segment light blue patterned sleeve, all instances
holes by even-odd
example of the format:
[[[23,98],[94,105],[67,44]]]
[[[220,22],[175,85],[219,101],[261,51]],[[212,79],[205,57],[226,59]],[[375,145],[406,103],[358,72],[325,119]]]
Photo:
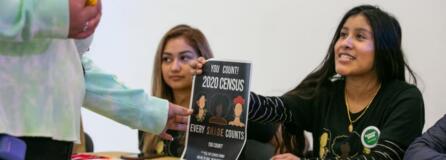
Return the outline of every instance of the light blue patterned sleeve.
[[[84,107],[109,118],[135,129],[139,129],[148,132],[158,134],[163,130],[167,122],[168,108],[169,104],[167,100],[149,96],[145,93],[143,89],[130,89],[118,82],[115,76],[107,73],[96,67],[91,60],[86,56],[82,56],[82,63],[85,69],[85,75],[86,93],[84,103]]]
[[[69,0],[0,0],[0,41],[14,41],[19,42],[39,38],[66,38],[68,34],[69,22]]]

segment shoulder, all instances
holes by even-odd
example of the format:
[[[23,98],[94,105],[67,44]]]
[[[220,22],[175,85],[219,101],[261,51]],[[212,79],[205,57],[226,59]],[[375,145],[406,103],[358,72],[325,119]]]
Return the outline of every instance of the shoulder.
[[[391,81],[385,84],[383,84],[381,94],[391,100],[395,100],[403,98],[411,98],[422,99],[422,95],[419,89],[415,85],[407,83],[407,82],[396,80],[392,81]]]
[[[420,91],[416,86],[403,81],[392,81],[382,85],[382,91],[379,91],[380,101],[381,105],[387,110],[392,112],[394,114],[398,113],[400,114],[413,115],[424,114],[424,103],[422,95]]]
[[[443,135],[445,136],[445,141],[446,139],[446,114],[440,119],[439,119],[433,127],[436,127],[442,130]]]
[[[427,130],[422,136],[415,139],[412,143],[408,148],[405,155],[405,159],[418,159],[433,159],[433,157],[437,157],[440,155],[444,154],[446,147],[446,145],[441,145],[446,143],[446,115],[445,115],[438,121],[437,121],[435,125]]]

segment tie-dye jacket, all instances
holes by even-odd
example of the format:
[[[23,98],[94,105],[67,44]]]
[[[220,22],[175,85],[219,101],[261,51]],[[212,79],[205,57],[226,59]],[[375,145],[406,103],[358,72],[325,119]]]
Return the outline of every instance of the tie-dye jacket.
[[[58,140],[79,142],[80,109],[82,105],[91,110],[133,128],[159,134],[163,129],[167,121],[168,101],[148,96],[141,90],[130,89],[119,83],[113,75],[105,73],[93,65],[92,61],[80,54],[74,40],[66,38],[68,34],[69,16],[68,0],[0,0],[0,133],[5,133],[16,136],[28,136],[49,137]],[[86,72],[85,78],[83,77],[82,62]]]

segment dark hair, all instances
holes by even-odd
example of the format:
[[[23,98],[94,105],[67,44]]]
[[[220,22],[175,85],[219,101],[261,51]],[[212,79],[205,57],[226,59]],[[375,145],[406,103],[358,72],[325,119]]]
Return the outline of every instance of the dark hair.
[[[228,97],[222,94],[216,94],[215,96],[214,94],[211,104],[211,108],[210,108],[213,115],[224,117],[226,115],[227,111],[227,106],[229,106],[229,101]],[[220,114],[218,111],[218,109],[222,109]]]
[[[197,101],[199,101],[199,98],[200,100],[203,95],[206,101],[205,102],[205,107],[208,106],[209,101],[208,103],[207,98],[208,98],[207,96],[204,92],[200,92],[196,94],[199,95],[195,97],[198,99],[193,100],[192,105],[192,106],[196,106],[194,108],[193,114],[198,114],[199,110],[200,107],[198,106]]]
[[[282,135],[275,135],[276,140],[279,141],[277,136],[282,136],[282,141],[278,148],[276,148],[276,152],[279,151],[279,153],[285,153],[289,152],[299,157],[305,157],[305,155],[312,155],[309,153],[307,153],[308,147],[307,141],[303,129],[299,129],[292,127],[293,129],[291,130],[283,125],[281,128]]]
[[[340,33],[343,26],[347,19],[353,16],[361,14],[368,20],[373,32],[375,52],[374,65],[378,78],[378,81],[384,84],[393,80],[397,80],[406,81],[405,67],[410,75],[409,79],[416,85],[417,81],[415,75],[411,68],[406,63],[401,46],[401,41],[402,37],[400,24],[393,16],[380,9],[377,7],[370,5],[360,5],[349,10],[344,16],[338,26],[331,42],[327,53],[324,59],[318,67],[311,73],[294,89],[287,93],[297,95],[303,98],[313,98],[318,95],[321,89],[327,88],[332,85],[332,78],[336,75],[334,55],[335,45],[340,36]]]

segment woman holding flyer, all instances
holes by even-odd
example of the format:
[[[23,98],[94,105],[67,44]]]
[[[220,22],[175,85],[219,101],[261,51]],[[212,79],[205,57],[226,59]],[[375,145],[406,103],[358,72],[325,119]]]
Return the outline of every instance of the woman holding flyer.
[[[399,23],[394,17],[377,7],[369,5],[362,5],[353,8],[346,13],[339,24],[326,56],[320,65],[311,73],[295,88],[279,97],[266,97],[252,93],[251,97],[249,119],[264,122],[284,122],[283,127],[291,131],[304,129],[313,133],[313,153],[307,158],[328,159],[402,159],[405,151],[411,142],[421,134],[424,123],[424,103],[421,93],[415,85],[416,79],[411,69],[406,63],[401,46],[401,29]],[[275,156],[271,159],[299,159],[294,152]],[[205,60],[200,58],[194,65],[199,70],[195,72],[200,73]],[[406,79],[406,73],[413,79],[412,85]],[[290,141],[284,137],[285,142]]]

